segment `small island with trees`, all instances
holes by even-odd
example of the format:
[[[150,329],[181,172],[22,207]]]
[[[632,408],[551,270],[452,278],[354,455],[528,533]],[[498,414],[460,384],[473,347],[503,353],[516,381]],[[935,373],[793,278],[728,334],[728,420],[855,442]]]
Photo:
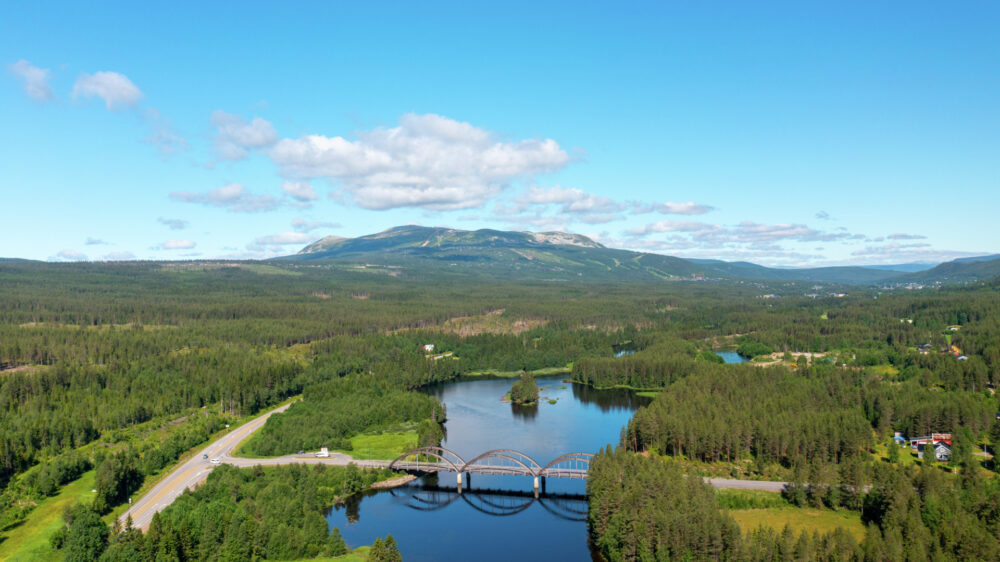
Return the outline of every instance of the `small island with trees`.
[[[539,396],[539,389],[533,375],[529,373],[523,373],[520,378],[512,386],[508,395],[510,400],[513,404],[524,405],[533,405],[537,403]]]

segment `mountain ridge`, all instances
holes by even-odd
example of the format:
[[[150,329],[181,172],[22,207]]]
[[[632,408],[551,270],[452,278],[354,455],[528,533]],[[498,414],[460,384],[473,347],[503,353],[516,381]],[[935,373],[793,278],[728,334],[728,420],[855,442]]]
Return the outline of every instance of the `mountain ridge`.
[[[839,266],[808,268],[772,268],[748,262],[728,262],[710,259],[688,259],[659,254],[609,248],[583,235],[560,232],[528,232],[482,229],[473,231],[442,227],[406,225],[355,238],[326,237],[306,246],[296,254],[275,259],[300,261],[329,260],[416,269],[430,267],[458,270],[466,268],[470,274],[513,275],[528,278],[562,278],[587,276],[602,279],[714,279],[822,282],[853,285],[874,285],[887,283],[934,282],[939,276],[951,283],[984,278],[995,268],[992,261],[970,260],[945,264],[901,264],[877,266]],[[996,275],[1000,275],[1000,260],[996,260]]]

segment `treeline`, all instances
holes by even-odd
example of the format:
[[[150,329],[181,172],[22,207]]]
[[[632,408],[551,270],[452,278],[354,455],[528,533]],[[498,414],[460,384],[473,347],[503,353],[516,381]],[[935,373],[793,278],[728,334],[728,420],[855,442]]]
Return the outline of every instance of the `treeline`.
[[[734,519],[719,507],[713,489],[697,477],[687,477],[677,465],[617,450],[613,451],[609,448],[592,459],[587,486],[590,498],[588,521],[594,544],[606,559],[613,562],[636,560],[761,560],[860,560],[861,551],[855,539],[845,531],[839,530],[827,534],[791,533],[778,534],[762,529],[743,535]]]
[[[346,555],[347,548],[337,528],[330,532],[324,513],[339,498],[367,488],[374,482],[391,477],[393,473],[383,470],[362,470],[353,465],[347,467],[292,465],[285,467],[241,469],[223,465],[215,469],[203,485],[178,497],[170,506],[154,516],[149,529],[145,534],[129,526],[112,530],[89,510],[77,508],[66,520],[66,526],[53,537],[53,545],[60,547],[68,560],[99,560],[108,562],[132,560],[285,560]]]
[[[302,364],[293,358],[232,346],[154,356],[101,366],[85,364],[60,363],[36,372],[16,372],[0,377],[0,484],[41,460],[94,441],[103,433],[110,434],[154,418],[204,406],[236,415],[252,414],[300,391],[307,382],[302,377]]]
[[[911,436],[969,428],[978,436],[992,425],[997,402],[981,394],[927,389],[914,381],[901,384],[890,383],[863,371],[839,368],[828,364],[802,365],[796,370],[738,365],[722,366],[704,362],[697,373],[668,386],[650,405],[637,411],[627,427],[623,444],[635,451],[648,450],[706,461],[733,461],[751,456],[764,462],[777,462],[789,467],[800,458],[810,462],[838,463],[851,456],[865,455],[874,444],[876,434],[886,436],[894,429]]]
[[[242,453],[249,456],[290,454],[300,450],[314,450],[325,446],[333,449],[352,450],[350,437],[363,432],[390,429],[401,424],[416,424],[419,432],[418,441],[423,445],[438,445],[443,435],[440,425],[445,419],[444,407],[437,398],[422,393],[406,391],[400,387],[364,374],[352,374],[308,387],[303,394],[303,400],[295,403],[285,412],[271,416],[268,421],[242,448]]]
[[[675,463],[610,449],[593,458],[588,483],[590,499],[589,523],[594,543],[608,560],[832,560],[854,561],[993,560],[1000,558],[1000,482],[979,476],[974,463],[964,464],[960,477],[951,479],[934,467],[918,469],[882,463],[863,466],[856,506],[866,527],[865,538],[860,544],[843,528],[825,534],[761,528],[742,535],[732,518],[719,508],[711,488],[695,476],[685,476]]]

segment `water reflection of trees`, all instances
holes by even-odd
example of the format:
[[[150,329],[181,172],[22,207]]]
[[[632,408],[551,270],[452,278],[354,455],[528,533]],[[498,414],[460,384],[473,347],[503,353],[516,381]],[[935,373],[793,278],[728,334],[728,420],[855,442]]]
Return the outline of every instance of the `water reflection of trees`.
[[[512,402],[511,407],[512,413],[514,417],[529,421],[533,420],[538,415],[538,402],[528,405],[517,404]]]
[[[639,396],[632,390],[620,389],[611,389],[599,390],[583,384],[572,384],[573,397],[586,404],[595,404],[603,412],[624,410],[625,411],[633,411],[650,403],[651,399],[647,397]]]

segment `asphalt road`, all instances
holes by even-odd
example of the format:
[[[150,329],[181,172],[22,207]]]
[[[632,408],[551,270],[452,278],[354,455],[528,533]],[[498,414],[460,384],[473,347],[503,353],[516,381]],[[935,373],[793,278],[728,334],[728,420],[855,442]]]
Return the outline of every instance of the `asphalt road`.
[[[132,517],[134,526],[143,530],[147,530],[154,514],[160,511],[170,504],[187,489],[195,487],[204,481],[215,465],[210,461],[217,458],[222,463],[243,467],[259,465],[278,465],[296,463],[322,463],[338,465],[345,465],[353,461],[349,456],[334,453],[328,458],[317,458],[313,456],[290,456],[261,459],[249,459],[232,457],[231,455],[236,446],[264,424],[271,415],[286,410],[290,405],[285,405],[260,416],[249,422],[231,431],[177,467],[141,498],[136,499],[132,506],[119,518],[123,525],[128,516]],[[360,466],[386,466],[389,462],[373,461],[354,461]]]
[[[389,461],[371,461],[355,460],[346,454],[330,453],[330,457],[318,458],[314,454],[285,456],[259,459],[241,458],[230,456],[237,445],[262,426],[271,415],[286,410],[290,405],[285,405],[262,415],[231,431],[177,467],[147,493],[136,501],[120,518],[122,525],[130,514],[136,527],[147,531],[154,514],[164,509],[186,490],[194,488],[206,480],[212,469],[217,465],[212,463],[211,459],[219,459],[219,463],[241,467],[286,465],[295,463],[308,464],[324,464],[344,466],[352,462],[361,467],[388,467]],[[715,487],[779,492],[785,487],[786,482],[740,480],[716,478],[704,478],[705,482]]]

